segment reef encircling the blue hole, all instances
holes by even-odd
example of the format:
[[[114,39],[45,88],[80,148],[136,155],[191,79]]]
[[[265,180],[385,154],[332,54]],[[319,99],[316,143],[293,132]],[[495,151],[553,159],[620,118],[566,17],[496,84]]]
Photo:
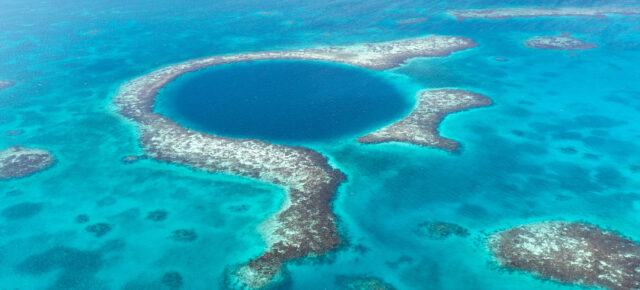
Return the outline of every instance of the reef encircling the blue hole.
[[[378,43],[359,44],[350,46],[282,51],[272,51],[216,56],[192,60],[162,68],[132,80],[121,86],[114,99],[119,113],[137,124],[140,130],[139,140],[148,157],[163,161],[185,165],[202,170],[249,177],[284,186],[287,190],[286,200],[282,208],[262,225],[267,246],[266,252],[234,270],[229,278],[230,284],[238,287],[262,288],[282,276],[282,267],[286,261],[312,256],[320,256],[336,248],[341,242],[331,204],[338,186],[346,177],[341,171],[332,167],[325,156],[309,148],[280,145],[257,139],[239,139],[204,133],[182,126],[174,120],[153,111],[159,90],[184,74],[201,69],[226,64],[268,60],[308,60],[332,62],[374,70],[385,70],[399,66],[410,58],[446,56],[454,52],[474,47],[476,43],[471,39],[462,37],[433,35],[425,37]]]

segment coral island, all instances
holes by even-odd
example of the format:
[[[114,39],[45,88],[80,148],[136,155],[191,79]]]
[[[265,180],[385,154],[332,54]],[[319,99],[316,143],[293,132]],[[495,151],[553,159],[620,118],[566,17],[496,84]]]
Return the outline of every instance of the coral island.
[[[292,259],[321,255],[335,248],[340,242],[335,219],[330,203],[338,185],[344,178],[343,173],[331,167],[324,156],[311,149],[273,144],[255,139],[233,139],[190,130],[163,116],[153,112],[153,106],[158,92],[162,87],[183,74],[204,68],[222,64],[275,59],[310,60],[342,63],[377,70],[382,70],[396,67],[409,58],[445,56],[457,51],[477,46],[471,39],[451,36],[429,36],[420,38],[378,43],[284,51],[271,51],[215,56],[192,60],[162,68],[132,80],[121,86],[114,99],[119,113],[138,124],[140,131],[139,141],[148,156],[157,160],[186,165],[201,170],[249,177],[284,186],[287,191],[287,197],[283,207],[260,227],[268,246],[267,251],[259,257],[238,268],[234,275],[238,284],[256,288],[265,286],[280,273],[283,263]]]
[[[597,47],[597,45],[593,43],[586,42],[576,38],[570,37],[568,33],[564,33],[558,36],[535,37],[528,40],[524,43],[524,45],[531,48],[542,49],[567,50],[582,50],[589,49]]]
[[[640,244],[620,236],[614,232],[601,229],[596,226],[586,223],[555,221],[550,221],[519,226],[493,234],[489,239],[488,246],[500,265],[507,268],[530,272],[544,279],[549,279],[564,283],[601,287],[612,289],[640,289]]]
[[[393,141],[410,143],[418,145],[434,147],[450,151],[454,151],[459,147],[459,143],[453,140],[442,137],[438,134],[438,126],[444,117],[448,114],[477,107],[487,106],[491,104],[491,100],[483,95],[463,90],[445,89],[439,90],[425,90],[418,93],[418,102],[413,110],[409,115],[398,121],[368,134],[358,138],[357,141],[363,143],[380,143]]]
[[[565,7],[561,8],[539,7],[523,7],[521,8],[482,9],[456,10],[451,10],[447,12],[458,20],[462,20],[476,18],[490,19],[495,20],[500,19],[532,17],[546,17],[575,16],[592,17],[605,18],[607,14],[624,15],[640,15],[640,7]]]
[[[24,177],[47,168],[53,164],[54,158],[50,152],[42,149],[35,149],[18,146],[13,146],[0,151],[0,180],[12,178]]]

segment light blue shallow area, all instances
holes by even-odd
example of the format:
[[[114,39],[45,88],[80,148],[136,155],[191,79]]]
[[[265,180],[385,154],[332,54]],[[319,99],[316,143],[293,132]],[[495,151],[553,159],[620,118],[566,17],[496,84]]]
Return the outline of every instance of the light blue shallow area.
[[[184,289],[214,289],[224,287],[225,271],[260,254],[266,245],[256,228],[283,204],[283,189],[249,179],[206,173],[175,165],[148,160],[124,164],[123,157],[142,153],[134,126],[114,113],[111,100],[120,84],[157,68],[193,58],[219,54],[381,41],[435,34],[468,36],[480,46],[445,58],[410,60],[406,65],[380,74],[404,86],[400,92],[408,99],[419,89],[450,87],[476,91],[494,99],[494,106],[448,116],[440,129],[443,135],[462,142],[462,150],[455,154],[403,144],[359,145],[349,138],[303,143],[325,154],[334,166],[345,172],[349,179],[339,189],[334,204],[345,246],[320,259],[304,260],[288,265],[285,289],[334,289],[337,275],[372,275],[403,289],[576,289],[497,268],[485,248],[486,234],[519,224],[554,219],[585,221],[616,230],[640,242],[640,120],[640,91],[636,85],[640,77],[640,17],[515,19],[498,21],[474,20],[458,22],[444,14],[445,9],[496,7],[504,1],[457,1],[435,4],[428,1],[217,1],[213,5],[192,1],[117,1],[2,1],[0,5],[0,78],[17,84],[0,92],[0,147],[19,145],[49,149],[58,159],[53,168],[23,179],[0,181],[0,289],[163,289],[162,276],[168,272],[180,272]],[[580,39],[598,44],[599,48],[576,52],[535,50],[522,46],[524,40],[537,35],[556,35],[566,31]],[[471,237],[432,241],[416,234],[417,224],[434,220],[452,222],[470,229]],[[633,5],[634,1],[513,1],[508,5]],[[85,226],[105,222],[113,229],[100,238],[86,232]],[[173,230],[192,230],[198,235],[193,242],[173,240]],[[150,221],[146,216],[157,209],[169,212],[165,221]],[[76,215],[87,214],[89,223],[77,224]],[[4,136],[8,130],[23,130],[22,135]],[[426,21],[407,24],[402,21],[427,17]]]

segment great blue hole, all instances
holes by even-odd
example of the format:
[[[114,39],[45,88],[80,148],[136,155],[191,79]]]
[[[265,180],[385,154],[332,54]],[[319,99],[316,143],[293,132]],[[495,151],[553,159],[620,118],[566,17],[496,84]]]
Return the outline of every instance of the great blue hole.
[[[163,88],[157,100],[155,111],[168,117],[185,127],[221,136],[239,138],[252,138],[280,142],[296,142],[330,140],[363,134],[400,118],[410,110],[413,102],[398,90],[398,86],[378,72],[346,65],[312,61],[269,60],[220,65],[183,75]]]

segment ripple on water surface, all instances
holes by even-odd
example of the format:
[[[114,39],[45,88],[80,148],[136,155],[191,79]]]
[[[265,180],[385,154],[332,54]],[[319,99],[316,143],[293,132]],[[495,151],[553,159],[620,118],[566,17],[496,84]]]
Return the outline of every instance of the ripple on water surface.
[[[347,137],[355,137],[359,133],[384,125],[403,116],[411,108],[412,100],[398,90],[398,86],[377,72],[345,65],[310,61],[260,61],[256,62],[221,65],[185,75],[172,82],[160,93],[155,110],[185,126],[213,134],[230,137],[256,138],[273,141],[314,141]]]

